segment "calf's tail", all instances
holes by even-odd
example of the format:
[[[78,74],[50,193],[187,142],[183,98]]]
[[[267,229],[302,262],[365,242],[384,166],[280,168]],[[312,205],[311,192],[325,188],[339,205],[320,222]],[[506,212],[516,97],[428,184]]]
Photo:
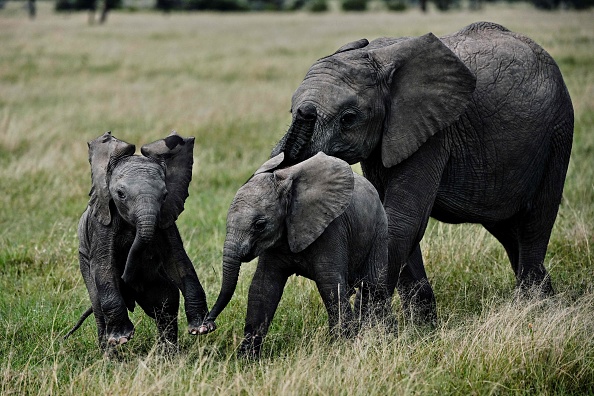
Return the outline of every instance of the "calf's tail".
[[[78,321],[74,326],[63,338],[65,340],[77,330],[89,316],[93,313],[93,309],[91,305],[84,313],[83,313]]]

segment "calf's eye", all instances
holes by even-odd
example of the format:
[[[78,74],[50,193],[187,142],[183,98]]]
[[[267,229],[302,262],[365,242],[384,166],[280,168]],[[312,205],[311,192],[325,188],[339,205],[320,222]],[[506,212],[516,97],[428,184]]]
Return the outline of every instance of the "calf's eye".
[[[341,116],[340,122],[343,127],[347,127],[351,126],[356,122],[357,118],[357,117],[356,113],[352,112],[347,112]]]

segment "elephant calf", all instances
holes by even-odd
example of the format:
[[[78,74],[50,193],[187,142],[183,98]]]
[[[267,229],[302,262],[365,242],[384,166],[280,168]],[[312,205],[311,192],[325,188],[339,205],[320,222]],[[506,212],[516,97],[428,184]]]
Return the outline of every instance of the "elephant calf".
[[[290,275],[297,274],[315,281],[328,313],[331,335],[352,336],[362,324],[383,320],[390,326],[395,326],[390,307],[390,295],[387,290],[388,261],[387,256],[387,218],[376,191],[366,179],[354,173],[346,162],[320,153],[302,163],[279,170],[285,155],[281,153],[264,164],[237,193],[229,209],[223,256],[223,277],[221,291],[200,332],[204,334],[215,329],[214,321],[231,299],[236,287],[241,263],[259,257],[258,265],[249,292],[245,336],[239,351],[239,355],[258,356],[263,340],[281,297],[286,281]],[[354,313],[349,300],[357,287]]]
[[[208,311],[205,294],[192,264],[185,251],[175,221],[183,209],[192,173],[194,138],[183,138],[173,133],[166,138],[141,147],[142,156],[134,155],[135,146],[117,139],[109,132],[88,143],[92,177],[92,185],[89,204],[82,216],[78,227],[80,268],[90,297],[92,306],[67,336],[79,327],[86,317],[93,313],[97,324],[99,342],[102,349],[128,342],[133,337],[134,327],[128,317],[127,310],[133,311],[136,302],[157,324],[160,341],[168,345],[177,345],[177,321],[180,289],[185,299],[185,310],[191,334],[196,334]]]

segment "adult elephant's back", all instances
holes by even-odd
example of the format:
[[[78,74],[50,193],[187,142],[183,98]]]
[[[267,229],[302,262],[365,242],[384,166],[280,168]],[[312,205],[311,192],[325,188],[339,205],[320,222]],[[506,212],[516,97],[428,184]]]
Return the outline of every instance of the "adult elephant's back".
[[[557,65],[550,55],[531,39],[493,23],[478,23],[469,26],[454,34],[440,38],[466,65],[476,75],[476,87],[466,111],[445,136],[450,150],[450,159],[442,178],[432,214],[436,218],[450,222],[472,222],[487,223],[511,217],[530,205],[537,193],[542,193],[543,182],[550,185],[549,192],[553,201],[559,201],[571,150],[573,127],[573,110],[570,97]]]

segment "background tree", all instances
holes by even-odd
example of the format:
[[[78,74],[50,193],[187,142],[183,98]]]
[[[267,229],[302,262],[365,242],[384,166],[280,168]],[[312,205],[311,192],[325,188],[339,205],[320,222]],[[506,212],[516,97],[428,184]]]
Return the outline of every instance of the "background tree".
[[[93,24],[95,20],[95,14],[98,8],[98,0],[57,0],[55,6],[55,10],[59,12],[80,11],[89,10],[89,23]],[[116,8],[121,8],[122,4],[122,0],[103,0],[99,20],[101,24],[106,22],[109,11]]]
[[[344,11],[365,11],[367,8],[368,0],[343,0],[341,6]]]

